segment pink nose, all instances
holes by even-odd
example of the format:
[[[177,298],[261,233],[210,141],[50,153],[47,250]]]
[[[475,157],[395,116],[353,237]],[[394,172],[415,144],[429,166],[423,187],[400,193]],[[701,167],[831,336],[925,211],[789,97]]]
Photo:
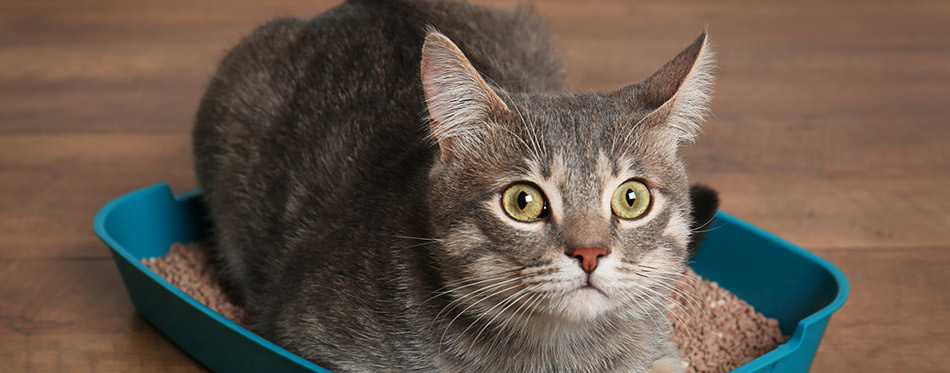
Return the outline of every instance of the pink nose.
[[[605,256],[609,253],[606,249],[599,247],[583,247],[581,248],[575,248],[567,252],[567,255],[573,257],[577,258],[581,267],[585,272],[590,273],[596,269],[599,257]]]

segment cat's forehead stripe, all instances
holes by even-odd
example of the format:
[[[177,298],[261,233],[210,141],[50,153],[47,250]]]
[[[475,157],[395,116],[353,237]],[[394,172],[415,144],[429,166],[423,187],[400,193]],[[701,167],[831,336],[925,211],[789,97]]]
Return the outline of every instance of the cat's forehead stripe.
[[[619,184],[619,178],[624,175],[618,175],[618,170],[615,163],[603,152],[600,152],[597,161],[595,169],[597,179],[603,187],[600,200],[600,212],[603,217],[609,218],[611,214],[610,201],[610,197],[613,193],[612,184]]]
[[[532,160],[527,161],[528,174],[524,177],[537,183],[548,197],[553,219],[557,222],[563,217],[567,209],[588,209],[592,207],[604,218],[610,218],[609,198],[602,197],[611,195],[614,184],[619,185],[623,178],[629,176],[618,167],[618,163],[601,150],[593,160],[579,160],[560,154],[550,155],[547,168],[549,172],[545,173],[541,164]],[[578,164],[569,164],[569,159],[577,163],[585,163],[590,165]],[[569,196],[570,200],[566,200],[564,196]]]
[[[615,162],[608,157],[607,154],[602,151],[600,151],[597,158],[595,170],[599,180],[604,183],[618,174],[618,170]]]
[[[562,157],[555,156],[551,162],[548,162],[548,171],[547,175],[543,172],[542,163],[535,161],[528,161],[528,168],[533,175],[528,175],[529,178],[535,180],[547,196],[552,217],[555,222],[559,222],[564,210],[564,203],[561,191],[567,169]]]

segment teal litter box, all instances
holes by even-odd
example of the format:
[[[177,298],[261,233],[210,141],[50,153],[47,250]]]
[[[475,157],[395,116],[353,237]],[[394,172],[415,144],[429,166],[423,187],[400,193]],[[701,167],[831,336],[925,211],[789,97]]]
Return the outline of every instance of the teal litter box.
[[[175,196],[166,184],[161,183],[129,193],[105,205],[95,217],[94,228],[99,237],[109,246],[134,306],[154,326],[194,358],[213,371],[329,372],[324,369],[264,339],[209,309],[175,287],[143,265],[139,259],[165,255],[172,242],[188,243],[203,238],[207,231],[206,213],[197,189]],[[706,240],[691,266],[700,276],[718,283],[755,307],[757,311],[778,320],[783,333],[791,336],[790,341],[739,368],[733,372],[806,372],[811,365],[831,316],[846,300],[849,288],[845,275],[829,262],[772,234],[720,211]]]

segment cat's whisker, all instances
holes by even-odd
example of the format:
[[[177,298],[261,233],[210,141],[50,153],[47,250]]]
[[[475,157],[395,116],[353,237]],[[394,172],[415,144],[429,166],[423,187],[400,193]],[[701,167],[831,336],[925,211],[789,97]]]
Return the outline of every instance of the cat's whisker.
[[[661,294],[647,287],[639,287],[643,290],[648,291],[654,295],[648,297],[654,301],[647,302],[652,308],[658,312],[660,316],[666,317],[667,312],[675,317],[677,321],[684,326],[684,330],[686,331],[689,342],[690,340],[691,352],[696,350],[694,341],[689,325],[684,322],[683,319],[667,306],[668,298],[666,302],[662,301],[663,298]],[[655,304],[660,304],[666,312],[661,311]],[[659,295],[661,301],[657,301],[656,295]]]
[[[537,290],[538,286],[529,286],[524,289],[524,293],[516,299],[512,300],[512,305],[517,302],[519,306],[514,312],[510,313],[506,319],[501,323],[499,324],[498,329],[502,331],[512,319],[512,318],[517,316],[526,305],[526,303],[521,300],[525,298],[537,296],[538,293],[534,291]],[[494,317],[496,318],[505,313],[510,306],[509,306],[504,309],[497,315]],[[494,320],[490,320],[489,323],[494,322]]]
[[[530,274],[538,277],[550,275],[558,272],[558,269],[554,268],[550,266],[544,266],[540,267],[536,267],[526,268],[524,271],[525,274]]]
[[[680,285],[684,287],[693,292],[697,292],[698,291],[695,285],[691,282],[682,280],[682,278],[690,279],[687,276],[670,272],[666,273],[660,272],[652,272],[648,274],[660,280],[674,282],[673,286]]]
[[[648,317],[652,320],[655,326],[660,330],[660,328],[652,314],[646,313]],[[689,339],[692,350],[695,351],[695,345],[691,337]],[[664,315],[666,314],[662,313],[658,316],[663,317],[663,320],[669,323],[669,319]],[[689,361],[691,365],[694,361],[693,354],[689,354]],[[646,301],[646,295],[644,294],[640,296]],[[689,332],[687,328],[687,333],[689,336]],[[657,307],[652,307],[655,309]],[[652,298],[650,298],[653,302]]]
[[[475,296],[483,292],[489,291],[495,288],[503,285],[508,282],[514,281],[515,279],[504,280],[506,276],[497,276],[471,284],[446,290],[441,294],[458,293],[463,288],[481,285],[486,282],[490,284],[489,285],[478,288],[473,291],[462,294],[447,304],[443,311],[448,310],[456,304],[464,300],[469,297]],[[437,317],[441,315],[441,311],[437,316]]]
[[[448,284],[442,287],[433,295],[422,302],[424,304],[434,299],[445,295],[454,292],[473,286],[476,286],[484,283],[506,278],[509,274],[521,272],[525,267],[517,268],[496,273],[493,277],[481,279],[472,279],[463,281],[453,284]]]
[[[626,134],[622,143],[626,145],[625,146],[623,152],[625,153],[629,152],[632,146],[637,144],[639,142],[637,141],[630,142],[630,138],[634,132],[637,132],[637,130],[640,126],[640,122],[638,122],[630,127]]]
[[[537,162],[542,162],[543,160],[541,155],[545,152],[543,144],[539,141],[539,135],[535,131],[534,127],[528,125],[528,124],[521,112],[519,110],[519,116],[528,134],[534,148],[534,153],[537,158]]]
[[[671,306],[675,306],[685,315],[689,316],[690,318],[694,318],[694,314],[688,309],[687,309],[681,304],[659,289],[654,289],[647,285],[641,285],[639,288],[644,291],[648,292],[653,295],[653,297],[663,300],[664,307],[671,311],[675,311],[669,307]]]
[[[420,237],[401,235],[395,235],[392,237],[403,239],[417,240],[426,241],[440,242],[446,240],[441,238],[424,237]]]
[[[674,299],[657,289],[653,289],[649,287],[643,288],[648,291],[652,292],[658,296],[662,299],[669,305],[674,306],[678,309],[687,317],[691,319],[695,319],[696,317],[692,310],[688,309]],[[675,311],[674,309],[667,307],[671,311]]]
[[[715,226],[708,229],[701,229],[691,230],[691,233],[695,234],[700,233],[706,233],[714,231],[719,229],[723,226]]]
[[[538,308],[543,302],[551,297],[550,293],[544,292],[539,292],[537,297],[533,298],[530,305],[525,308],[524,315],[532,314],[536,312]],[[522,317],[522,326],[520,330],[522,334],[528,333],[527,328],[530,321],[530,317]]]
[[[509,129],[507,128],[501,127],[502,130],[508,133],[514,138],[518,140],[529,152],[535,152],[535,151],[527,142],[518,135]],[[539,160],[541,159],[539,154],[535,154],[535,157]]]
[[[684,328],[687,333],[688,338],[690,341],[691,347],[695,352],[695,346],[689,324],[686,323],[677,313],[674,309],[671,309],[669,305],[676,305],[684,313],[684,317],[690,317],[690,319],[695,319],[695,316],[693,315],[680,305],[668,297],[657,291],[648,287],[643,287],[642,289],[651,293],[659,297],[659,299],[665,301],[660,303],[667,312],[675,317]]]
[[[392,236],[395,238],[411,240],[419,241],[423,241],[423,242],[407,246],[402,246],[396,245],[389,247],[392,249],[409,249],[429,245],[439,243],[445,241],[444,239],[436,238],[419,237],[399,235]]]
[[[472,323],[469,327],[474,325],[485,315],[491,312],[494,308],[507,303],[507,305],[496,313],[495,315],[488,319],[473,339],[471,348],[474,348],[476,342],[482,334],[499,316],[503,315],[506,311],[526,294],[530,292],[531,288],[525,288],[506,297],[505,299],[489,309],[481,313],[482,315]]]
[[[466,298],[475,296],[482,292],[489,291],[499,286],[503,286],[505,282],[515,281],[517,278],[497,283],[497,281],[504,280],[507,275],[518,271],[516,270],[508,270],[489,278],[469,283],[462,286],[452,287],[446,290],[440,292],[424,301],[423,304],[428,302],[436,298],[454,292],[458,294],[459,290],[473,286],[478,286],[486,283],[490,284],[464,294],[452,300],[437,313],[430,323],[429,328],[438,320],[443,320],[442,315],[446,312],[454,308]]]
[[[519,307],[512,313],[498,326],[498,330],[504,334],[506,326],[513,320],[520,319],[526,319],[527,313],[528,312],[522,313],[522,311],[527,311],[527,307],[536,299],[541,296],[541,293],[529,291],[517,299],[516,301],[520,303]],[[489,345],[486,353],[490,353],[498,346],[507,341],[501,338],[495,338],[495,340]],[[520,300],[526,296],[529,297],[523,301]],[[508,331],[509,335],[513,334],[512,331]],[[534,289],[534,287],[530,287],[527,289]]]
[[[695,292],[698,290],[695,283],[696,281],[695,279],[681,273],[676,273],[671,272],[667,273],[657,273],[663,278],[675,282],[684,286]]]
[[[658,275],[664,279],[668,279],[684,285],[690,288],[694,291],[696,291],[696,287],[693,283],[687,282],[680,280],[683,278],[691,280],[693,279],[684,273],[670,271],[660,270],[654,267],[651,267],[637,264],[639,266],[644,268],[651,269],[649,271],[645,271],[646,274],[654,275]]]
[[[479,289],[474,292],[465,295],[456,299],[443,309],[444,312],[447,309],[454,308],[454,304],[460,303],[463,299],[471,297],[476,294],[488,292],[515,281],[522,279],[522,277],[516,277],[491,285]],[[457,314],[446,326],[441,339],[444,340],[452,324],[462,315],[466,313],[481,302],[493,297],[507,290],[505,287],[500,290],[497,290],[483,297],[478,301],[473,302],[468,306]],[[436,318],[440,317],[442,310]]]
[[[439,242],[421,242],[423,243],[419,243],[407,246],[391,246],[390,249],[408,249],[425,246],[434,244]]]
[[[653,315],[647,312],[645,314],[648,316],[658,330],[664,330],[659,325]],[[633,299],[643,300],[641,301],[647,302],[645,295],[641,294],[635,294]]]
[[[684,278],[690,281],[690,278],[684,274],[674,272],[666,271],[644,271],[644,274],[666,281],[670,281],[688,288],[691,290],[696,291],[695,284],[683,280]]]
[[[623,267],[619,267],[618,270],[619,271],[623,273],[632,274],[638,276],[642,278],[650,278],[647,275],[635,269]]]
[[[715,211],[712,217],[710,217],[707,221],[695,228],[691,228],[690,231],[693,233],[705,233],[714,230],[719,228],[715,227],[708,230],[704,230],[702,229],[712,223],[719,214],[719,210]]]
[[[675,281],[676,279],[663,276],[657,276],[658,279],[665,280],[663,281],[658,281],[657,285],[662,287],[674,293],[682,296],[688,302],[697,306],[702,309],[700,301],[699,302],[686,291],[676,286],[668,284],[664,281]],[[680,282],[684,284],[686,283]]]
[[[532,290],[525,294],[531,296],[525,301],[520,303],[519,307],[511,314],[508,317],[504,322],[499,325],[499,329],[503,330],[513,319],[520,318],[519,314],[524,310],[527,311],[526,307],[529,303],[533,299],[540,296],[540,293],[535,292],[531,292],[537,288],[536,286],[534,287],[529,287],[526,289]],[[521,301],[520,297],[519,299],[515,301]]]
[[[698,308],[702,314],[702,319],[706,326],[711,328],[708,315],[700,302],[687,292],[675,286],[671,286],[662,281],[658,281],[657,285],[665,288],[674,294],[678,295],[686,301],[691,309],[693,319],[695,320],[695,310]],[[667,280],[672,280],[671,278],[667,278]],[[678,304],[681,302],[675,302]]]
[[[529,150],[535,158],[535,162],[541,162],[543,159],[540,154],[544,153],[543,148],[538,138],[538,135],[534,131],[531,126],[529,126],[521,110],[515,107],[514,111],[517,113],[525,130],[531,145]],[[507,91],[503,91],[507,98],[511,101],[511,96]],[[529,105],[526,101],[523,105]]]

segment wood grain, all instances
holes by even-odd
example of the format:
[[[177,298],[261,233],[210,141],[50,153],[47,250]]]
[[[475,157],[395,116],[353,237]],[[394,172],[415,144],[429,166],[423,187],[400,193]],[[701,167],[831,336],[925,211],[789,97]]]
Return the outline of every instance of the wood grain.
[[[699,142],[683,151],[694,181],[710,184],[721,192],[725,210],[820,254],[839,266],[851,280],[852,296],[833,318],[814,365],[814,371],[948,371],[950,351],[950,228],[950,125],[950,3],[943,1],[676,1],[538,1],[534,6],[549,19],[568,67],[570,84],[577,90],[608,90],[643,79],[708,26],[720,63],[713,113]],[[191,1],[133,2],[94,0],[78,2],[9,1],[0,3],[0,361],[11,371],[184,371],[203,369],[134,313],[106,249],[91,232],[92,217],[104,203],[128,191],[160,181],[168,182],[177,192],[193,188],[189,133],[198,100],[221,55],[256,26],[277,16],[307,17],[335,5],[337,1]],[[512,6],[516,1],[479,1],[497,6]]]
[[[136,314],[126,294],[112,260],[107,258],[87,259],[3,259],[0,263],[0,297],[0,359],[6,372],[44,372],[55,371],[74,372],[131,371],[192,371],[201,370],[197,364],[160,334],[140,316]]]
[[[852,291],[846,304],[833,317],[814,364],[814,370],[824,372],[870,371],[889,372],[946,372],[950,365],[950,323],[950,247],[928,249],[816,250],[818,254],[832,261],[848,275]]]

